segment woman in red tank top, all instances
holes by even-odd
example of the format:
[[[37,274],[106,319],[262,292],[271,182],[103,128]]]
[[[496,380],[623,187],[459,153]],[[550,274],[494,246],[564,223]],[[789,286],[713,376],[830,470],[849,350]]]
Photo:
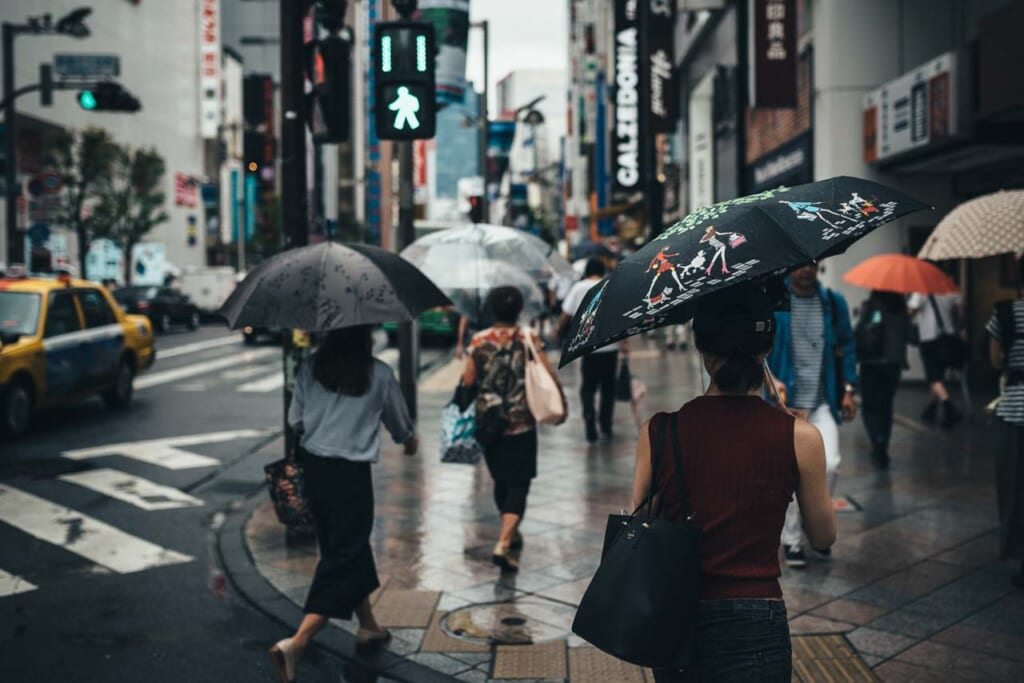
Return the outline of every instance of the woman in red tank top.
[[[650,494],[652,433],[665,425],[664,420],[677,420],[683,471],[676,473],[667,443],[653,493],[661,500],[662,518],[681,520],[677,480],[680,476],[690,501],[690,513],[701,530],[700,612],[695,644],[695,667],[682,672],[655,671],[656,682],[711,681],[717,683],[790,681],[792,671],[791,648],[785,606],[780,585],[779,540],[788,503],[796,492],[808,539],[815,548],[828,548],[835,541],[835,518],[826,485],[824,446],[819,432],[804,419],[763,401],[764,359],[773,346],[774,310],[763,288],[753,285],[739,285],[701,299],[694,321],[695,342],[712,381],[706,392],[674,413],[656,415],[639,437],[633,499],[636,506]]]

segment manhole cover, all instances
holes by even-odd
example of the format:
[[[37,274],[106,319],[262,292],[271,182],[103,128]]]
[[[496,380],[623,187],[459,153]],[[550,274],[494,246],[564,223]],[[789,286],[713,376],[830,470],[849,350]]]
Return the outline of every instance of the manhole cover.
[[[442,630],[454,637],[477,642],[501,644],[528,644],[545,642],[564,638],[570,634],[575,608],[559,603],[538,598],[525,598],[508,602],[472,605],[449,613],[442,623]]]

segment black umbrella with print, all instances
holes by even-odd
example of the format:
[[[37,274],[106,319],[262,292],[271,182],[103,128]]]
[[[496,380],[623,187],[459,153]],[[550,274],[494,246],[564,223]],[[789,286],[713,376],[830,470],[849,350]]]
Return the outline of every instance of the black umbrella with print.
[[[622,262],[604,281],[590,290],[571,322],[561,360],[562,365],[606,345],[657,327],[685,322],[693,316],[695,299],[737,283],[779,276],[802,265],[844,252],[850,245],[879,226],[910,213],[931,207],[902,193],[872,181],[842,176],[790,188],[780,188],[708,206],[691,213]]]

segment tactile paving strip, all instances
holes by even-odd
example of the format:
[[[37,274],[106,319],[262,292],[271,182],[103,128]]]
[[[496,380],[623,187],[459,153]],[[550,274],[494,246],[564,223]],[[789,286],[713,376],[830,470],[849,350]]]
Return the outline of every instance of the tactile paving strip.
[[[569,679],[571,683],[645,683],[644,671],[640,668],[617,659],[601,651],[591,647],[569,648]]]
[[[566,640],[561,640],[537,645],[514,645],[497,647],[492,678],[497,679],[566,679],[567,673]]]
[[[490,645],[478,642],[473,642],[450,636],[442,629],[441,624],[446,614],[445,612],[435,612],[433,617],[421,643],[420,652],[490,652]]]
[[[383,591],[374,606],[375,615],[379,624],[384,627],[405,628],[425,628],[429,625],[440,597],[440,593],[435,591],[427,591],[388,589]]]
[[[855,683],[879,681],[877,677],[858,656],[843,636],[839,635],[792,637],[794,680],[803,683]]]

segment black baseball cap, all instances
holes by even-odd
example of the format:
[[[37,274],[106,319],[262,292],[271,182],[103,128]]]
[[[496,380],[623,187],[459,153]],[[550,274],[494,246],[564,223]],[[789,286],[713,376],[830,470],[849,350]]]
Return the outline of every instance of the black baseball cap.
[[[763,285],[752,283],[740,283],[704,296],[697,301],[693,325],[694,330],[698,332],[704,331],[771,332],[775,329],[774,308],[771,300]]]

